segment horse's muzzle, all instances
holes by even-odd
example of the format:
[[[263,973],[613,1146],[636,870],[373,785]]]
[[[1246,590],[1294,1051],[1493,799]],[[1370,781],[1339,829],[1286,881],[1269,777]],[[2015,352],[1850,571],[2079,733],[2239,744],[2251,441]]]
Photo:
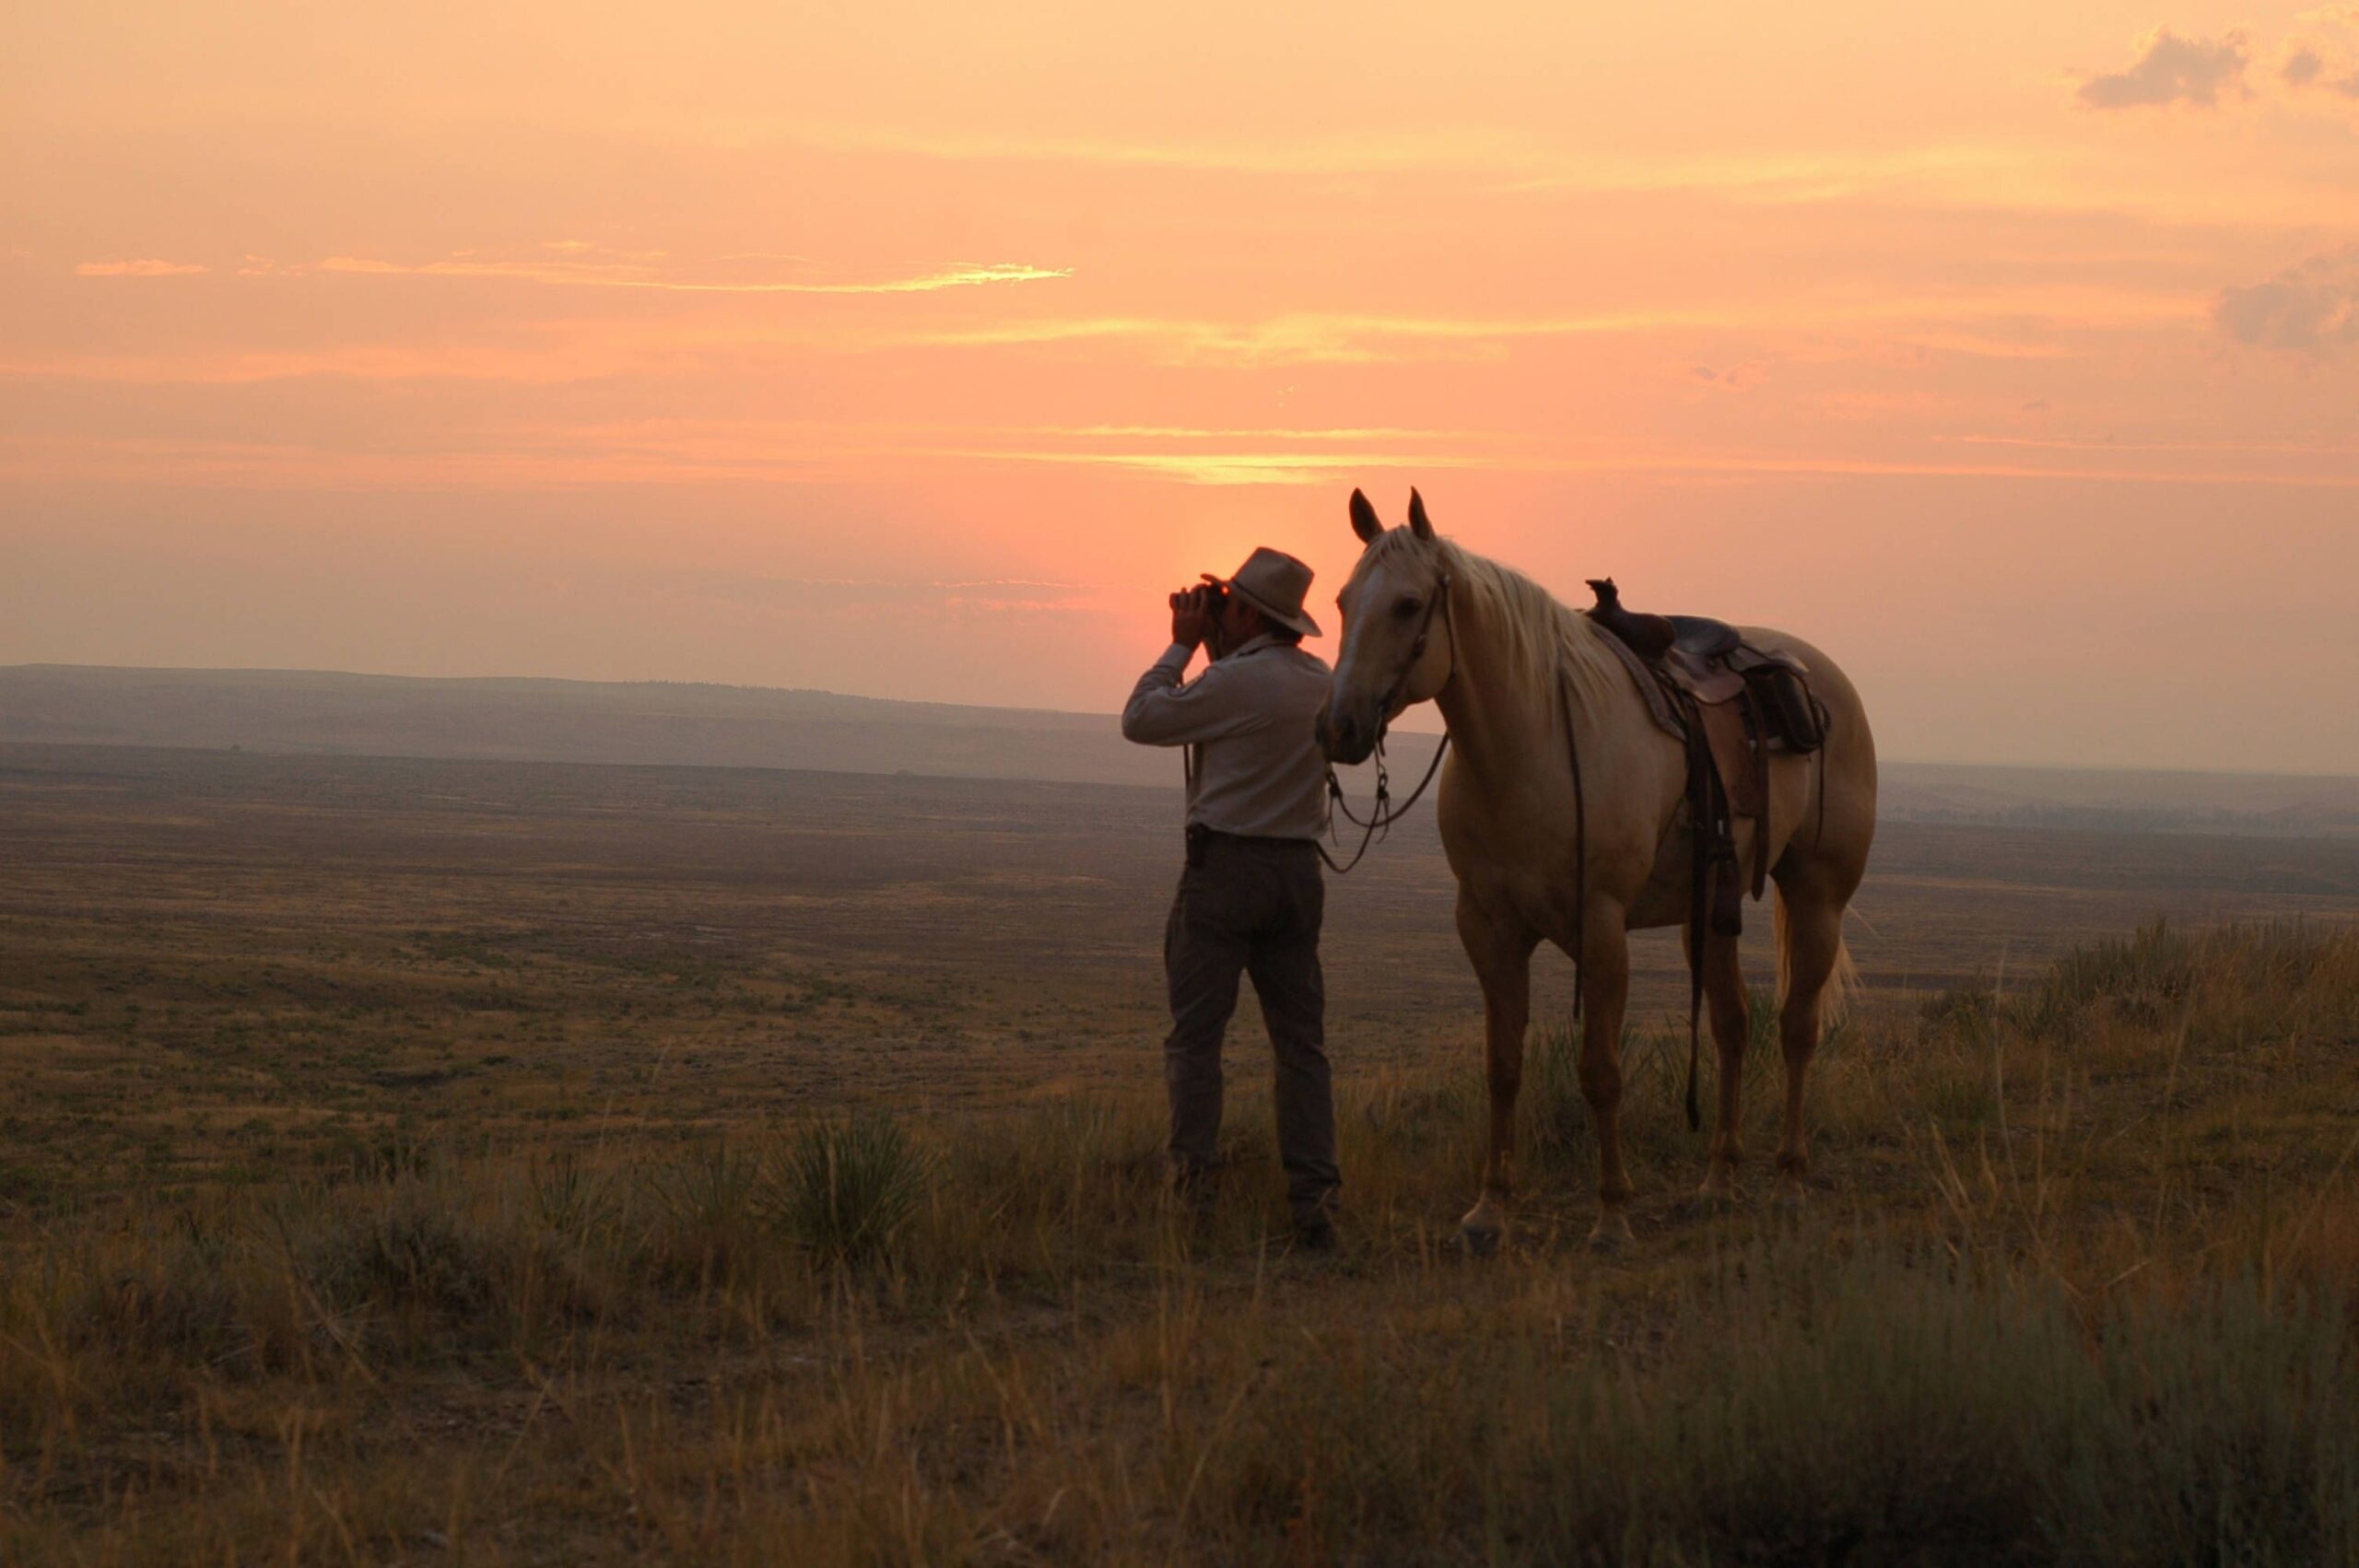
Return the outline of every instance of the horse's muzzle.
[[[1379,728],[1372,718],[1365,721],[1337,710],[1332,702],[1321,708],[1315,724],[1315,732],[1324,756],[1329,762],[1351,766],[1364,762],[1374,749]]]

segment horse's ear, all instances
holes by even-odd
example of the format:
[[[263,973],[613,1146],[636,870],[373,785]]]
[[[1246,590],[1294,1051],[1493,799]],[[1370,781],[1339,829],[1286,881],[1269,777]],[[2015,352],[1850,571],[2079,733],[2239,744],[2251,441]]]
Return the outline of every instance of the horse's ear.
[[[1436,535],[1426,515],[1421,497],[1413,486],[1409,507],[1409,521],[1414,533],[1421,541],[1431,543]]]
[[[1351,496],[1349,509],[1352,526],[1356,535],[1365,544],[1373,543],[1385,530],[1370,504],[1360,490],[1356,487]]]

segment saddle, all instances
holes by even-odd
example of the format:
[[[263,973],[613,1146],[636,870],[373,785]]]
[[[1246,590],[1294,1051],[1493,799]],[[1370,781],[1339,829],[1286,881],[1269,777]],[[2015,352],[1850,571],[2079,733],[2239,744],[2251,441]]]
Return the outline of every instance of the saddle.
[[[1656,614],[1627,610],[1611,578],[1589,581],[1598,602],[1587,613],[1631,673],[1659,727],[1682,742],[1688,757],[1688,793],[1695,872],[1690,920],[1694,949],[1700,955],[1707,910],[1712,931],[1732,936],[1742,931],[1742,892],[1734,843],[1734,819],[1748,816],[1757,823],[1750,895],[1762,897],[1767,872],[1767,758],[1773,751],[1807,755],[1825,743],[1824,712],[1809,690],[1807,667],[1790,654],[1755,648],[1728,623],[1703,616]]]

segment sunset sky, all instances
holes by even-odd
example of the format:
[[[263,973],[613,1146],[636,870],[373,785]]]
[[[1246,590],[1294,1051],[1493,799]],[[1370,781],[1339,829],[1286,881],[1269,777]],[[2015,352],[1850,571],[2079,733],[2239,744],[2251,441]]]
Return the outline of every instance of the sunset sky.
[[[1577,598],[1583,577],[1614,574],[1633,603],[1788,626],[1848,664],[1893,758],[2359,772],[2359,4],[1561,6],[1004,4],[205,6],[29,0],[0,27],[0,661],[704,680],[1110,712],[1164,641],[1163,593],[1267,542],[1309,560],[1321,618],[1356,555],[1344,502],[1356,484],[1395,522],[1414,483],[1442,530]]]

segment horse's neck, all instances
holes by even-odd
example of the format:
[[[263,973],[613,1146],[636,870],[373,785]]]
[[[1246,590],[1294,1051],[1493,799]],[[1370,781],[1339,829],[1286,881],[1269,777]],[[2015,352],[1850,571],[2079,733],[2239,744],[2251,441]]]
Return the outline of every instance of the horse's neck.
[[[1513,638],[1495,618],[1505,607],[1476,600],[1454,618],[1456,666],[1451,678],[1437,700],[1453,743],[1466,765],[1484,777],[1501,776],[1528,762],[1536,748],[1558,747],[1558,675],[1552,663],[1546,673],[1528,668],[1528,660],[1511,652]],[[1554,647],[1554,627],[1547,642]]]

